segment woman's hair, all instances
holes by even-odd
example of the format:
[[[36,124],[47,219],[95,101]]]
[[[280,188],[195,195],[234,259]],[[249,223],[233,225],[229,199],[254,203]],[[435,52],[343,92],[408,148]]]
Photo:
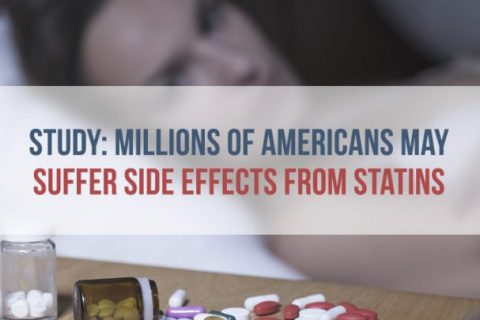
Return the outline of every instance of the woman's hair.
[[[82,85],[82,77],[79,65],[79,56],[81,40],[87,23],[105,0],[0,0],[0,7],[4,6],[10,16],[14,29],[14,36],[24,71],[29,82],[33,84],[50,85]]]
[[[337,1],[319,0],[226,0],[250,15],[277,48],[285,55],[304,82],[311,85],[334,85],[375,84],[394,81],[413,74],[427,67],[431,66],[431,62],[411,48],[398,34],[390,29],[376,11],[371,0],[362,1],[352,0]],[[0,0],[0,7],[4,6],[9,13],[14,27],[15,39],[23,69],[29,83],[40,85],[85,85],[80,58],[81,46],[85,28],[106,0]]]

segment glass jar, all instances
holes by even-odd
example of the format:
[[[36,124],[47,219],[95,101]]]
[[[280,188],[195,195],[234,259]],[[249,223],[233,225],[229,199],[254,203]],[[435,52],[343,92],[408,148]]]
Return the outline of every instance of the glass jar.
[[[163,313],[159,309],[158,292],[157,287],[155,282],[146,278],[135,278],[130,278],[99,279],[95,280],[82,280],[75,283],[73,295],[74,315],[75,320],[111,320],[115,319],[132,320],[152,320],[159,319]]]
[[[49,238],[44,236],[30,237],[15,237],[9,236],[7,239],[1,242],[1,263],[2,263],[1,274],[2,319],[12,320],[25,319],[57,319],[57,314],[56,267],[56,255],[55,244]]]

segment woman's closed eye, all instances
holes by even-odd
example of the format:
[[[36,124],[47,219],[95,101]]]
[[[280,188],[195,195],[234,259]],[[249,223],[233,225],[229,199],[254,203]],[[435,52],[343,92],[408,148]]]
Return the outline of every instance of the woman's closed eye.
[[[162,85],[169,86],[180,86],[191,85],[188,80],[186,74],[185,67],[182,63],[178,63],[178,64],[172,66],[167,69],[164,74],[163,81]]]

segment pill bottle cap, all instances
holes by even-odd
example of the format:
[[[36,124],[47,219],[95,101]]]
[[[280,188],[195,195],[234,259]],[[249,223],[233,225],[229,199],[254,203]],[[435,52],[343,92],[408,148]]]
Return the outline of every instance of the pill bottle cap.
[[[26,242],[24,243],[31,242],[39,242],[48,240],[53,236],[51,235],[43,235],[23,234],[8,234],[3,237],[3,240],[10,242]]]
[[[22,221],[19,220],[15,221],[9,221],[3,225],[0,231],[0,235],[3,234],[2,239],[9,242],[36,242],[45,241],[51,238],[54,234],[52,226],[48,224],[31,221]]]

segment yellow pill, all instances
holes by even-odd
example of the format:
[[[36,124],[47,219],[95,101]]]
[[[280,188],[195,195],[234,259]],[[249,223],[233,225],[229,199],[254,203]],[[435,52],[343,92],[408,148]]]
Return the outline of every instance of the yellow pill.
[[[99,307],[97,305],[93,304],[90,304],[86,306],[87,314],[90,317],[96,317],[98,315],[99,311]]]
[[[89,320],[98,320],[97,317],[90,317]]]
[[[125,320],[140,320],[140,314],[138,310],[136,309],[131,309],[130,312],[126,313],[123,318]]]
[[[127,311],[131,308],[127,307],[118,307],[115,312],[114,315],[115,318],[123,318],[124,313],[129,312]]]
[[[101,310],[103,308],[101,307],[108,306],[115,306],[115,302],[114,302],[111,300],[107,299],[103,299],[99,301],[98,305]]]
[[[109,317],[105,317],[107,318],[103,318],[103,320],[121,320],[121,318]]]
[[[138,320],[140,319],[140,315],[139,311],[135,308],[125,307],[119,307],[116,311],[114,315],[115,318],[121,318],[124,320]]]
[[[103,306],[99,311],[98,316],[102,318],[110,317],[114,314],[115,308],[115,306]]]
[[[117,304],[117,308],[122,307],[126,307],[135,308],[137,307],[136,302],[137,301],[133,298],[127,298],[123,300],[122,300]]]

